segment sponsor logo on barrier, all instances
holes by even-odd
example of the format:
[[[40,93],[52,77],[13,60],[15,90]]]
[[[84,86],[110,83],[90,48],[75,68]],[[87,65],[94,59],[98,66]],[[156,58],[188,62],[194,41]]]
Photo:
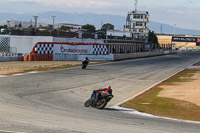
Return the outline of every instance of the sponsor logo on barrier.
[[[62,44],[60,47],[60,49],[62,53],[66,52],[75,53],[87,53],[89,51],[86,49],[69,49],[71,48],[65,49]]]

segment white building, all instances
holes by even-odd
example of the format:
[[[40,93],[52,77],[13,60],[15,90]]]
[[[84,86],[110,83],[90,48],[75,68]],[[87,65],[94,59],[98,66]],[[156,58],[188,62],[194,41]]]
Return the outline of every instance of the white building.
[[[137,11],[133,11],[128,13],[126,21],[126,25],[124,26],[124,30],[127,31],[132,32],[133,34],[133,38],[137,40],[145,40],[146,43],[148,41],[149,27],[149,13],[147,12]]]
[[[132,37],[131,32],[127,31],[122,31],[112,30],[108,30],[106,33],[107,36],[114,36],[127,37]]]

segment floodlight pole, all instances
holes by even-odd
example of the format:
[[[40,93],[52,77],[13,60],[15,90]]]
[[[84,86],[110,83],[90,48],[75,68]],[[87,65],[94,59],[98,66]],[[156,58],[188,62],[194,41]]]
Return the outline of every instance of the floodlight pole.
[[[38,16],[33,16],[35,20],[35,32],[37,28],[37,22]]]
[[[57,16],[52,16],[53,20],[53,31],[55,28],[55,17]]]

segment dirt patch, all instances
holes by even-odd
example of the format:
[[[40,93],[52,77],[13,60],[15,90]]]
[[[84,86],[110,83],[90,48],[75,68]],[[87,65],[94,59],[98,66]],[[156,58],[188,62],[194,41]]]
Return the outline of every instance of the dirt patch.
[[[195,69],[195,70],[191,69],[187,69],[170,78],[142,94],[131,100],[121,105],[122,107],[135,109],[141,112],[143,112],[151,114],[160,116],[164,116],[173,118],[189,120],[200,121],[200,91],[199,87],[200,79],[200,71]]]
[[[0,62],[0,75],[9,74],[24,72],[40,70],[47,70],[58,69],[71,67],[75,66],[79,66],[81,65],[81,61],[36,61],[28,62],[18,61],[16,62]],[[95,63],[94,61],[93,63]]]
[[[171,98],[175,99],[182,100],[194,103],[200,106],[200,73],[198,70],[198,72],[194,74],[194,76],[190,77],[193,79],[188,82],[175,83],[174,85],[169,85],[159,86],[164,89],[160,92],[158,96],[161,97]]]

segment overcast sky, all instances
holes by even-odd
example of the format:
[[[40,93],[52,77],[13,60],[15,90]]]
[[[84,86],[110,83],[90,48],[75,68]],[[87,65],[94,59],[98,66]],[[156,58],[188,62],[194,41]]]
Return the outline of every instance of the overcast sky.
[[[135,9],[134,2],[135,4],[135,0],[0,0],[0,12],[19,13],[26,13],[37,14],[38,12],[51,11],[73,12],[82,13],[88,12],[100,14],[110,14],[117,15],[126,16],[128,11],[131,11]],[[148,11],[150,15],[150,20],[156,22],[173,25],[176,23],[177,27],[188,29],[195,29],[200,30],[200,0],[138,0],[138,10],[144,11]]]

